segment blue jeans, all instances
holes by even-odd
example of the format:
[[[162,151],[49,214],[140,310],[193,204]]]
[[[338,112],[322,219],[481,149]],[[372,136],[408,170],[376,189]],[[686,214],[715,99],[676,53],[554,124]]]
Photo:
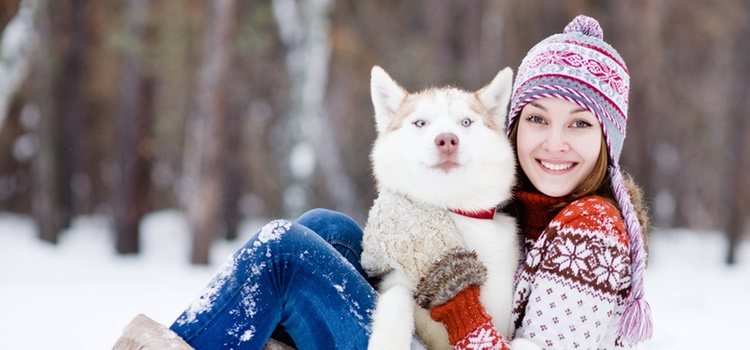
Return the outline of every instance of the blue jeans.
[[[300,349],[366,349],[372,314],[376,299],[376,292],[367,281],[359,263],[362,234],[361,228],[347,215],[324,209],[316,209],[304,214],[295,221],[277,220],[268,223],[225,263],[200,297],[182,313],[170,328],[196,349],[261,349],[278,326],[283,327]]]

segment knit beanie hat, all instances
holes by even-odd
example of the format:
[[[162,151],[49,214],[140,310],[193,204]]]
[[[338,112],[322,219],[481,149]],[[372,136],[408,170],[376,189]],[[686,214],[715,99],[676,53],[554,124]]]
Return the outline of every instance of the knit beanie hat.
[[[508,135],[524,106],[535,99],[551,97],[563,99],[577,104],[593,113],[601,125],[608,149],[609,159],[609,174],[614,196],[623,215],[629,238],[631,263],[631,290],[618,332],[620,336],[637,343],[652,337],[652,325],[649,305],[643,298],[643,284],[646,256],[641,226],[624,183],[618,162],[626,133],[629,85],[629,74],[624,61],[615,49],[603,40],[603,31],[597,20],[580,14],[566,26],[563,33],[553,35],[541,41],[531,49],[522,61],[514,84],[506,128]]]

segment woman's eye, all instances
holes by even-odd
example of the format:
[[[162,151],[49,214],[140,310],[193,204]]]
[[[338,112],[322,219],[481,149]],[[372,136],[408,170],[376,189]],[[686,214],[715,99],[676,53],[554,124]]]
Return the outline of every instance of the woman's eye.
[[[420,128],[425,126],[427,123],[427,122],[421,119],[419,119],[413,122],[413,123],[416,127]]]
[[[544,122],[544,121],[540,116],[536,115],[530,115],[526,117],[526,120],[531,123],[540,124]]]
[[[592,124],[587,121],[583,120],[577,120],[573,123],[573,127],[576,128],[587,128],[592,126]]]
[[[461,125],[465,127],[469,127],[474,122],[469,118],[465,118],[461,120]]]

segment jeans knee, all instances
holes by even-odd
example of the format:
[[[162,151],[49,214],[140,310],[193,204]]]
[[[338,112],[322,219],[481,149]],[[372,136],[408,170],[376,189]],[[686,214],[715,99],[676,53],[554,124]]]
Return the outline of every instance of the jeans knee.
[[[314,208],[306,212],[299,216],[296,222],[309,227],[308,223],[309,224],[339,222],[354,221],[349,216],[341,212],[333,210],[322,208]]]
[[[362,237],[362,231],[358,223],[346,214],[332,210],[320,208],[315,208],[303,214],[297,219],[297,223],[307,227],[317,233],[327,241],[332,243],[337,242],[346,242],[353,246],[360,246]]]
[[[324,241],[308,228],[295,222],[283,219],[278,219],[269,222],[257,231],[256,233],[245,245],[246,251],[252,255],[260,256],[265,258],[280,257],[288,254],[292,256],[300,252],[317,248],[326,241]],[[262,252],[260,255],[256,252]]]
[[[262,248],[266,259],[272,259],[284,256],[291,257],[303,255],[313,251],[326,251],[330,248],[334,249],[350,263],[356,271],[364,276],[364,272],[359,262],[362,250],[362,230],[356,222],[348,216],[342,213],[325,209],[314,209],[304,214],[295,222],[287,220],[274,220],[262,227],[246,245],[247,251],[255,252]]]

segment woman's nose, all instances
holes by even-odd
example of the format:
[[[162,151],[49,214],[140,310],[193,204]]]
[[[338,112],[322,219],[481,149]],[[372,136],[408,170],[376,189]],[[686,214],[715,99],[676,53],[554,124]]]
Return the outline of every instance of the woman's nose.
[[[567,152],[570,148],[565,135],[564,131],[560,130],[550,130],[550,131],[546,140],[544,143],[544,147],[549,151],[554,152]]]

